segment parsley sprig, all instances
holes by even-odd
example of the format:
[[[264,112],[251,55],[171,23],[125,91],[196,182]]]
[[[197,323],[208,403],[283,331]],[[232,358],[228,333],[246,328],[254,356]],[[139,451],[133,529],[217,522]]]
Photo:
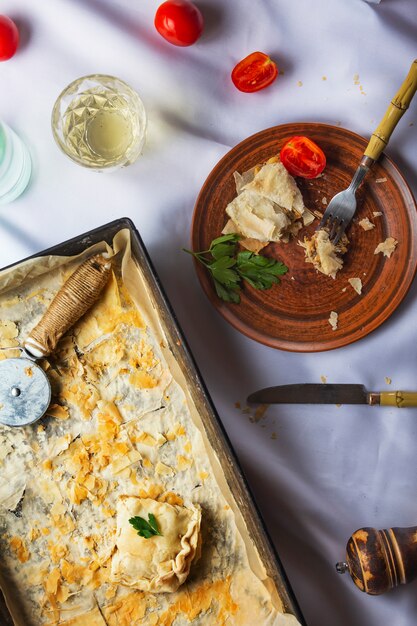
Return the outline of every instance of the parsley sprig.
[[[208,250],[197,252],[185,249],[182,250],[192,255],[207,268],[212,277],[217,295],[226,302],[240,303],[241,280],[245,280],[256,289],[265,290],[280,282],[279,276],[285,274],[288,270],[287,266],[281,262],[249,251],[238,251],[238,242],[241,237],[237,234],[229,234],[217,238],[212,241]]]
[[[159,529],[155,516],[151,512],[148,515],[148,522],[143,518],[139,516],[132,517],[128,520],[129,522],[137,532],[138,535],[147,539],[151,538],[151,537],[156,535],[163,536]]]

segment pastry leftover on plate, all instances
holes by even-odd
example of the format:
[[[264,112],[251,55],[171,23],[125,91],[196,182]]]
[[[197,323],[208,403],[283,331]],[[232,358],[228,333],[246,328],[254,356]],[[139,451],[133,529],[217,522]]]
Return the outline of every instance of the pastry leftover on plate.
[[[288,243],[303,227],[311,224],[315,218],[315,214],[305,207],[301,192],[296,182],[277,157],[272,157],[264,164],[253,168],[241,174],[234,172],[237,196],[228,204],[225,210],[229,219],[223,229],[222,234],[239,233],[242,237],[239,244],[257,254],[271,242]],[[329,233],[325,228],[313,233],[312,238],[304,238],[303,242],[299,242],[305,249],[306,262],[313,264],[316,270],[334,278],[343,265],[342,255],[346,252],[349,241],[345,235],[335,247],[329,239]]]
[[[241,235],[240,245],[257,254],[271,242],[288,243],[304,227],[310,225],[317,215],[305,207],[301,192],[295,180],[280,161],[279,156],[274,156],[263,164],[254,167],[242,174],[235,171],[234,175],[237,195],[226,207],[225,211],[229,219],[223,229],[222,234],[236,233]],[[343,266],[343,257],[346,253],[350,242],[345,233],[336,245],[330,240],[328,227],[323,227],[313,233],[312,237],[305,237],[297,243],[304,248],[306,263],[312,264],[317,271],[334,279]],[[388,238],[377,247],[374,254],[381,253],[386,257],[390,257],[397,243],[393,238]],[[368,218],[363,218],[359,223],[363,230],[368,231],[376,227]],[[381,215],[381,212],[374,212],[374,217]]]
[[[310,238],[305,237],[303,241],[297,242],[304,248],[305,254],[305,259],[307,263],[311,263],[316,270],[335,279],[337,273],[343,266],[343,261],[342,256],[348,251],[349,240],[344,233],[336,245],[330,239],[328,229],[323,228],[314,232]]]
[[[263,165],[255,167],[241,174],[234,172],[237,196],[228,204],[225,210],[229,219],[222,232],[223,234],[238,233],[244,238],[239,242],[242,246],[254,252],[258,252],[271,242],[280,242],[287,243],[291,237],[296,235],[301,228],[312,223],[314,216],[304,205],[302,195],[294,179],[279,160],[279,157],[272,157]]]

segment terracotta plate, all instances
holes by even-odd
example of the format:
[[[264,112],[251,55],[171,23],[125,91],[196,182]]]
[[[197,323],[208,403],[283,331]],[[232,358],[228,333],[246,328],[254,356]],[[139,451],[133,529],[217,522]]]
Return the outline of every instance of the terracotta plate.
[[[335,280],[318,273],[304,261],[304,251],[294,240],[288,244],[270,244],[261,253],[281,260],[290,268],[280,283],[265,291],[256,290],[247,285],[242,289],[240,305],[225,303],[217,297],[210,278],[202,265],[195,265],[202,286],[210,300],[225,319],[245,335],[274,348],[303,352],[329,350],[349,344],[365,336],[385,321],[398,306],[408,291],[416,272],[417,256],[417,209],[411,191],[398,169],[388,157],[382,156],[369,173],[358,193],[358,209],[355,220],[347,231],[351,246],[345,257],[345,265]],[[192,246],[194,250],[206,250],[213,238],[219,236],[226,222],[225,207],[236,195],[233,176],[234,171],[242,172],[278,153],[285,141],[294,135],[307,135],[320,145],[327,157],[327,166],[323,176],[313,180],[297,179],[306,206],[321,211],[325,209],[324,199],[330,200],[334,194],[348,186],[368,141],[345,129],[324,124],[295,123],[270,128],[248,138],[231,150],[215,167],[207,179],[196,202],[192,228]],[[390,259],[374,254],[375,247],[389,236],[400,242]],[[362,295],[358,295],[347,281],[354,277],[361,278],[363,285]],[[372,231],[364,231],[356,222],[367,216],[376,226]],[[328,320],[331,311],[336,311],[339,316],[338,330],[333,331]],[[317,221],[300,231],[299,237],[314,232]],[[374,217],[372,212],[381,212],[382,216]]]

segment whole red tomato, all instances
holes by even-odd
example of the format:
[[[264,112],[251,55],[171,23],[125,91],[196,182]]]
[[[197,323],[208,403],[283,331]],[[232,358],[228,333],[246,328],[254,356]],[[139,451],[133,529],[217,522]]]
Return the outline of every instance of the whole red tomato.
[[[8,17],[0,14],[0,61],[5,61],[11,58],[15,53],[18,47],[19,41],[19,33],[16,24]]]
[[[272,83],[278,75],[278,69],[275,63],[265,54],[261,52],[254,52],[249,55],[239,62],[234,68],[231,75],[233,82],[237,89],[243,92],[254,92],[263,89]]]
[[[201,12],[193,3],[186,0],[168,0],[160,5],[155,14],[155,26],[160,35],[172,44],[179,46],[189,46],[196,42],[200,36],[203,30],[203,18]]]
[[[303,136],[294,136],[285,143],[280,152],[280,160],[291,175],[309,179],[317,177],[324,169],[326,165],[326,158],[324,153],[320,147],[313,141],[307,137]]]

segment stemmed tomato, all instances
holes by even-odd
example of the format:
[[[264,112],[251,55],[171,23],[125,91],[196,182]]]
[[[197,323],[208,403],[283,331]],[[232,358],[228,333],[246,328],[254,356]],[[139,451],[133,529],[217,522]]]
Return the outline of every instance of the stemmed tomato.
[[[309,179],[316,178],[324,169],[326,165],[326,158],[324,153],[320,147],[312,140],[304,136],[294,136],[285,143],[280,152],[280,160],[291,175]]]
[[[231,75],[233,82],[237,89],[243,92],[254,92],[263,89],[272,83],[276,78],[278,74],[278,69],[275,63],[265,54],[261,52],[253,52],[238,63],[234,68]]]

